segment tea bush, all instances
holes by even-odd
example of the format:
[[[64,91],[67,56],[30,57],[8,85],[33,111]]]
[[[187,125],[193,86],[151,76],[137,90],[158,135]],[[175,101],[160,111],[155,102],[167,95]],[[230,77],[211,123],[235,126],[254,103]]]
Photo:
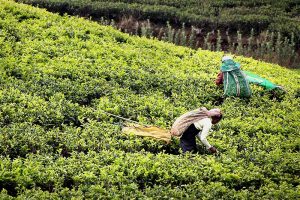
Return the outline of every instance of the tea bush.
[[[255,1],[247,2],[232,0],[234,1],[214,1],[208,0],[199,2],[194,0],[176,1],[168,1],[120,0],[116,1],[96,0],[87,0],[83,1],[71,0],[58,1],[56,0],[45,1],[41,0],[17,0],[17,2],[22,2],[40,7],[46,8],[50,11],[62,14],[67,13],[73,15],[78,15],[92,19],[104,25],[109,24],[126,33],[149,37],[147,38],[155,37],[161,40],[168,41],[183,46],[187,46],[195,49],[200,48],[215,51],[226,51],[235,54],[250,57],[268,62],[274,63],[291,68],[298,68],[300,60],[299,47],[300,49],[300,27],[298,21],[299,14],[297,12],[299,5],[295,0],[286,0],[278,2],[270,1]]]
[[[282,33],[290,38],[293,33],[296,37],[298,47],[300,39],[299,36],[300,31],[299,20],[299,2],[296,0],[283,0],[279,1],[261,0],[246,1],[234,0],[221,0],[217,1],[209,0],[202,1],[190,0],[179,1],[159,0],[115,0],[111,1],[103,0],[86,0],[82,1],[74,0],[50,0],[46,1],[42,0],[15,0],[18,2],[26,3],[43,7],[55,12],[64,13],[68,13],[74,15],[81,15],[98,19],[105,17],[109,19],[118,17],[131,15],[139,19],[149,19],[152,21],[160,23],[169,21],[180,26],[183,22],[198,26],[203,29],[214,30],[220,29],[224,31],[227,29],[234,32],[240,30],[245,34],[249,34],[252,28],[258,33],[268,30]]]
[[[286,69],[279,66],[241,57],[234,58],[242,64],[243,69],[251,71],[285,87],[288,92],[284,95],[274,94],[253,86],[253,97],[247,101],[237,98],[222,98],[222,89],[215,86],[214,80],[218,72],[222,53],[190,49],[154,40],[130,36],[108,27],[79,18],[48,13],[44,10],[6,0],[0,0],[0,183],[0,199],[73,199],[99,198],[104,199],[206,199],[210,198],[237,199],[299,199],[299,150],[300,104],[299,93],[300,71]],[[170,128],[175,118],[187,111],[201,106],[209,108],[218,107],[224,111],[224,118],[209,138],[210,142],[219,149],[220,155],[216,156],[210,155],[199,142],[199,154],[180,154],[178,138],[173,138],[171,144],[165,144],[152,139],[122,134],[121,129],[124,123],[118,119],[105,115],[104,111],[132,119],[147,124]]]

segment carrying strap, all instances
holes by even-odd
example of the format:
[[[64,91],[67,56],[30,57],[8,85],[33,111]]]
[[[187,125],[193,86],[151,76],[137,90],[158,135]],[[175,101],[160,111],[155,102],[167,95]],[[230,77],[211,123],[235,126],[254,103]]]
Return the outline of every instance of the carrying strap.
[[[145,124],[132,120],[128,118],[125,118],[121,116],[110,113],[103,110],[100,110],[100,111],[109,116],[115,117],[116,118],[121,119],[125,121],[126,121],[139,125],[145,126],[147,127],[152,125]]]

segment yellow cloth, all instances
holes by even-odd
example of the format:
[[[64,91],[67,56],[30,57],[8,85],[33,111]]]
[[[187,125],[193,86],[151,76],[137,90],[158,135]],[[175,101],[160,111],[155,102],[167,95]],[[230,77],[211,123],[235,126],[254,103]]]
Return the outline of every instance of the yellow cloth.
[[[169,130],[164,129],[152,126],[147,127],[138,125],[133,125],[125,127],[122,130],[122,132],[128,134],[132,134],[140,136],[150,137],[170,143],[171,139],[171,134]]]

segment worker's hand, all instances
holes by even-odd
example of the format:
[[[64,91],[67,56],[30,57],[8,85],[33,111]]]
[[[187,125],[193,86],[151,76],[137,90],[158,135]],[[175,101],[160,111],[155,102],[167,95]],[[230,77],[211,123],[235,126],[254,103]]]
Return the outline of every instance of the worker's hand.
[[[210,153],[214,154],[218,153],[217,149],[214,147],[212,146],[208,149]]]

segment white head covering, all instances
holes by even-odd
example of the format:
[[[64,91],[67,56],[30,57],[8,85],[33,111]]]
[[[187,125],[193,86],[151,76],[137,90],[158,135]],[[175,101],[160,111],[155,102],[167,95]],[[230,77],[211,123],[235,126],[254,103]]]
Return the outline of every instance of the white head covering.
[[[226,61],[227,60],[233,60],[232,56],[228,55],[222,57],[222,62]]]

